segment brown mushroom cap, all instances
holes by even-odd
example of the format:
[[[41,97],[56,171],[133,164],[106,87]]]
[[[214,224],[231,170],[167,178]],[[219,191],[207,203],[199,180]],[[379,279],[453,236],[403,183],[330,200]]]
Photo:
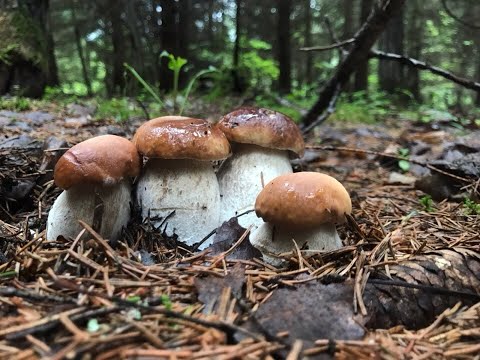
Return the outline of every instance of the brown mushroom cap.
[[[230,145],[227,139],[220,129],[212,126],[208,121],[199,119],[176,116],[167,116],[150,120],[139,127],[136,132],[133,141],[140,153],[145,156],[153,158],[174,159],[219,160],[227,158],[230,154]]]
[[[302,135],[297,125],[288,117],[282,113],[262,108],[248,107],[243,107],[232,112],[224,116],[217,125],[225,134],[230,141],[241,143],[253,144],[268,148],[283,150],[289,150],[300,156],[303,155],[305,146]]]
[[[94,184],[113,185],[119,182],[126,177],[134,177],[138,175],[140,171],[140,157],[134,145],[127,139],[113,135],[103,135],[86,140],[74,146],[70,149],[60,158],[55,167],[54,172],[54,178],[56,185],[65,190],[80,184]]]
[[[342,184],[332,177],[325,174],[313,172],[298,172],[279,176],[266,185],[256,199],[255,208],[257,216],[262,217],[264,221],[289,229],[309,229],[325,223],[342,223],[345,219],[345,214],[350,214],[352,208],[350,196]]]

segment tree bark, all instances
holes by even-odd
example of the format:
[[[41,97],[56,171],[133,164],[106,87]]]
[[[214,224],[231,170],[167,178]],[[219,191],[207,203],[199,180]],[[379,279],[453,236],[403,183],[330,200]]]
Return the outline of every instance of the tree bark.
[[[161,15],[162,22],[161,29],[161,50],[166,51],[177,56],[177,22],[178,10],[175,1],[167,0],[162,0],[160,3],[162,8]],[[160,78],[160,90],[169,91],[173,88],[173,73],[168,67],[168,59],[164,58],[161,59]]]
[[[278,59],[280,75],[279,76],[279,92],[282,94],[287,94],[291,92],[291,60],[290,37],[290,15],[292,6],[291,0],[277,0],[278,15],[277,32]]]
[[[408,19],[407,40],[409,57],[410,56],[419,60],[422,56],[424,23],[424,21],[421,16],[421,5],[419,0],[414,0],[409,2],[410,6]],[[421,101],[420,86],[420,76],[419,69],[415,67],[407,67],[405,70],[405,86],[412,95],[415,100],[419,102]]]
[[[311,2],[310,0],[306,0],[305,7],[305,26],[304,43],[304,47],[310,47],[312,44],[311,35],[312,15]],[[313,60],[311,52],[306,52],[305,57],[305,83],[307,84],[312,80]]]
[[[242,0],[236,0],[236,5],[235,28],[236,30],[235,35],[235,39],[233,55],[233,67],[232,71],[233,83],[233,91],[237,93],[243,93],[243,86],[240,78],[239,69],[240,46],[241,30],[241,18]]]
[[[58,69],[55,54],[55,47],[54,40],[52,32],[49,8],[49,1],[46,1],[47,10],[46,8],[45,28],[47,51],[47,67],[48,65],[47,74],[47,86],[58,86],[60,82],[59,83]]]
[[[369,67],[368,58],[357,65],[357,69],[355,73],[354,87],[354,91],[368,91],[368,83]],[[362,24],[366,21],[372,9],[373,0],[362,0],[361,2],[360,23]]]
[[[318,100],[302,119],[302,126],[308,126],[315,122],[315,121],[329,105],[332,98],[335,94],[338,87],[342,88],[349,77],[356,69],[358,63],[366,60],[368,56],[369,51],[386,26],[390,18],[400,11],[406,0],[382,0],[376,4],[375,9],[355,36],[355,41],[351,50],[347,56],[342,61],[334,74],[320,91]]]
[[[145,78],[145,58],[143,49],[141,36],[138,27],[138,14],[136,9],[137,5],[134,0],[130,0],[126,2],[126,21],[129,31],[132,55],[131,60],[132,64],[131,64],[140,75]],[[127,93],[136,94],[139,84],[135,79],[134,81],[129,81],[127,88]]]
[[[385,52],[400,54],[404,54],[404,42],[403,9],[397,15],[393,17],[387,26],[383,35],[380,40],[380,49]],[[397,89],[401,89],[404,88],[404,69],[403,65],[397,62],[389,62],[380,60],[379,65],[379,84],[381,89],[391,94],[395,93]]]
[[[123,1],[119,0],[110,0],[108,12],[111,26],[111,38],[113,50],[112,59],[113,68],[112,69],[112,95],[123,95],[125,87],[124,70],[123,64],[125,59],[124,54],[124,40],[121,15],[122,15]]]
[[[83,47],[81,41],[82,38],[77,19],[76,14],[76,10],[77,2],[78,1],[74,0],[71,5],[72,22],[74,33],[76,46],[81,65],[82,69],[82,73],[87,90],[87,94],[92,97],[93,93],[90,78],[88,72],[87,60],[86,59],[83,51]]]
[[[343,0],[343,13],[344,17],[343,30],[343,36],[342,34],[343,39],[348,39],[352,37],[353,33],[353,23],[354,15],[353,17],[354,0]],[[353,84],[350,76],[344,87],[344,92],[352,92]],[[348,49],[348,46],[344,48]]]

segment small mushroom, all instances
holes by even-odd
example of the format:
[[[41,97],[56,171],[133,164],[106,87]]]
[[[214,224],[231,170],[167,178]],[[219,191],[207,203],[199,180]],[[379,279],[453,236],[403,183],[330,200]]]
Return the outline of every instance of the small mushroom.
[[[342,243],[337,232],[335,224],[344,223],[346,214],[350,214],[352,208],[350,196],[342,184],[332,177],[325,174],[313,172],[301,172],[279,176],[266,185],[256,199],[255,208],[256,214],[265,221],[250,237],[251,244],[261,251],[264,256],[264,260],[274,265],[279,265],[283,262],[273,255],[277,255],[294,250],[293,239],[300,248],[307,246],[309,250],[318,251],[327,251],[342,248]]]
[[[300,131],[296,124],[287,116],[278,112],[262,108],[244,107],[225,115],[217,125],[232,143],[233,156],[223,163],[217,174],[222,198],[221,220],[225,221],[248,210],[253,210],[256,197],[266,183],[280,175],[293,172],[288,155],[303,155],[305,145]],[[256,228],[262,221],[251,213],[238,218],[239,224],[245,227],[252,225]]]
[[[167,235],[178,234],[179,240],[189,245],[193,245],[199,241],[218,226],[220,213],[220,196],[219,187],[213,167],[210,161],[224,159],[230,155],[230,146],[228,140],[221,131],[204,120],[185,117],[175,117],[169,116],[154,119],[147,122],[138,128],[133,140],[139,152],[149,158],[137,186],[137,200],[141,206],[143,218],[150,216],[156,226],[165,225]],[[205,248],[209,244],[208,240],[199,248]]]
[[[64,190],[54,203],[48,215],[46,236],[48,240],[54,240],[61,235],[68,238],[75,238],[82,228],[77,220],[82,220],[91,226],[104,237],[113,241],[117,239],[122,229],[128,222],[130,215],[131,189],[131,177],[138,176],[140,169],[140,158],[134,145],[127,139],[113,135],[105,135],[92,138],[75,145],[62,156],[57,163],[54,170],[54,178],[55,184]]]

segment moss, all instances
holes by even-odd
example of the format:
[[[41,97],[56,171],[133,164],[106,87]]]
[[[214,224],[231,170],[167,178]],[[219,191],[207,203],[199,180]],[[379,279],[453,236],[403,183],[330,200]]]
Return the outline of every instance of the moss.
[[[21,57],[23,60],[31,62],[42,68],[46,68],[46,41],[42,30],[39,25],[21,11],[17,10],[8,12],[0,11],[0,62],[8,63],[17,57]]]

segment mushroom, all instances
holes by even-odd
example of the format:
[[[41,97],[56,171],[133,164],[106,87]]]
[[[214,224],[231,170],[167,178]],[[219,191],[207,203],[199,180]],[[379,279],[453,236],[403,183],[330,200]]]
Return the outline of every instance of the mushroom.
[[[144,168],[144,172],[139,180],[137,188],[137,199],[142,209],[143,218],[150,216],[156,226],[166,224],[166,235],[178,234],[179,240],[189,245],[193,245],[204,238],[210,231],[218,226],[220,213],[220,196],[219,187],[213,167],[210,161],[224,159],[230,155],[230,145],[224,134],[217,128],[210,125],[207,121],[193,118],[168,116],[154,119],[147,122],[138,128],[133,141],[140,153],[149,158]],[[208,240],[200,248],[204,248],[209,244]]]
[[[103,135],[86,140],[72,147],[58,161],[54,170],[54,178],[55,184],[64,190],[54,203],[48,215],[46,237],[50,240],[55,240],[60,235],[71,238],[75,238],[83,228],[77,220],[82,220],[91,226],[104,237],[114,241],[118,238],[122,229],[127,223],[130,217],[131,185],[130,177],[136,177],[140,171],[140,158],[134,145],[127,139],[113,135]]]
[[[271,255],[276,255],[294,250],[293,239],[300,248],[307,246],[309,250],[318,251],[327,251],[342,248],[342,243],[334,225],[345,221],[345,214],[350,214],[352,206],[350,196],[341,183],[332,177],[325,174],[313,172],[301,172],[279,176],[266,185],[256,199],[255,208],[256,214],[265,221],[252,235],[250,239],[252,245],[261,251],[264,256],[264,260],[274,265],[280,265],[282,261]]]
[[[233,156],[223,163],[217,174],[219,181],[222,205],[221,220],[225,221],[234,216],[253,209],[256,196],[269,181],[280,175],[293,172],[288,155],[295,154],[301,156],[304,151],[305,144],[299,129],[291,119],[282,113],[262,108],[245,107],[234,111],[224,116],[217,125],[232,143]],[[245,227],[252,225],[256,228],[261,222],[253,212],[238,218],[239,224]]]

